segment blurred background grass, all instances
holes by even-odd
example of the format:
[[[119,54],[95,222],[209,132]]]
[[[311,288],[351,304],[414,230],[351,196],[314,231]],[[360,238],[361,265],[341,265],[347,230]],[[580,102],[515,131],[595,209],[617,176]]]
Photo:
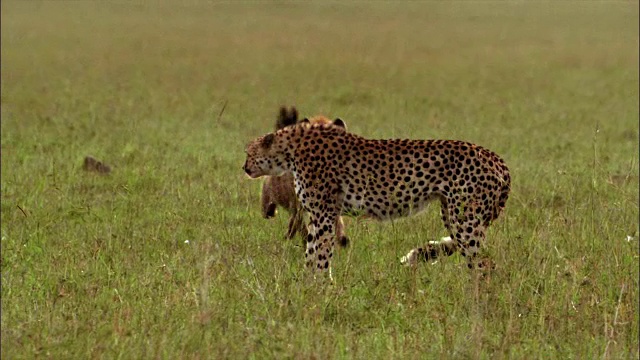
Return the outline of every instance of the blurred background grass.
[[[3,1],[1,5],[2,257],[2,356],[10,358],[54,357],[195,358],[491,358],[638,358],[638,3],[632,2],[333,3],[171,3]],[[489,279],[478,281],[457,257],[407,271],[396,260],[414,246],[445,234],[435,206],[420,216],[390,224],[347,220],[352,247],[339,251],[335,264],[337,284],[328,288],[306,283],[299,241],[285,242],[286,215],[269,222],[259,217],[259,182],[246,181],[241,170],[245,142],[271,130],[280,104],[296,105],[305,116],[319,114],[346,119],[350,130],[367,137],[453,138],[476,142],[504,156],[513,173],[513,190],[504,215],[489,231],[487,251],[500,266]],[[113,166],[112,175],[101,177],[81,172],[82,157],[91,154]]]

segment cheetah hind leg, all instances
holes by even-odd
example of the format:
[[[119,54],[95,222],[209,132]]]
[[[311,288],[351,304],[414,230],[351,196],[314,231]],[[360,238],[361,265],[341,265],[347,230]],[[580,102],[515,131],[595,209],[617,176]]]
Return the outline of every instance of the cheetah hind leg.
[[[488,258],[479,256],[480,251],[486,239],[486,228],[479,219],[474,216],[475,210],[472,208],[465,212],[465,219],[461,222],[455,224],[457,230],[456,234],[458,241],[461,254],[466,258],[468,268],[478,270],[484,274],[495,269],[495,263]]]
[[[443,255],[449,256],[457,251],[457,247],[455,241],[449,236],[441,238],[439,241],[430,241],[423,247],[414,248],[401,258],[401,263],[406,266],[415,266],[420,261],[431,261]]]

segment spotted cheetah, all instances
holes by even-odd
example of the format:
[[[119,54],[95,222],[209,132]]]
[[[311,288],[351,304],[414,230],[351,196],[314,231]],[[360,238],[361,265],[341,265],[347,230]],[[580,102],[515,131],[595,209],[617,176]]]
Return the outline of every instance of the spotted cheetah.
[[[299,231],[305,241],[308,233],[303,223],[304,213],[296,196],[294,185],[294,179],[292,173],[286,173],[280,176],[267,176],[263,184],[261,196],[262,214],[265,219],[274,218],[278,206],[284,208],[290,215],[288,226],[287,239],[292,239]],[[287,108],[282,106],[279,111],[278,118],[276,122],[276,131],[298,123],[298,110],[294,107]],[[337,217],[336,233],[339,243],[342,247],[346,247],[349,241],[344,232],[344,224],[341,216]],[[332,121],[322,115],[318,115],[309,119],[303,119],[312,124],[330,124],[334,123],[338,126],[343,126],[346,130],[346,124],[342,121],[338,119]]]
[[[484,262],[477,259],[477,254],[484,241],[487,228],[503,211],[510,192],[510,174],[505,162],[493,152],[475,144],[456,140],[412,140],[404,139],[374,140],[364,138],[333,124],[311,124],[306,121],[257,138],[250,142],[245,150],[247,156],[243,168],[250,178],[291,172],[294,178],[296,193],[303,207],[311,216],[305,256],[306,266],[320,272],[330,271],[330,260],[333,255],[335,225],[337,217],[343,214],[362,215],[382,221],[412,215],[419,212],[431,201],[439,201],[441,205],[441,217],[450,236],[441,242],[430,242],[421,247],[412,249],[403,259],[404,264],[413,265],[419,260],[428,260],[459,251],[467,260],[468,268],[483,267]]]

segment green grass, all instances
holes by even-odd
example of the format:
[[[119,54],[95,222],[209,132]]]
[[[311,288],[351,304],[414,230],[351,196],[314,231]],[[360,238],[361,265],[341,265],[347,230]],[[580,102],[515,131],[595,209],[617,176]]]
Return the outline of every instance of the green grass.
[[[638,2],[488,3],[365,3],[155,4],[2,1],[1,182],[2,358],[185,358],[359,358],[451,358],[638,359],[638,329],[638,170]],[[280,104],[295,104],[304,115],[324,114],[345,119],[351,131],[367,137],[452,138],[479,143],[502,155],[512,171],[512,192],[504,214],[489,230],[486,252],[499,266],[488,278],[478,279],[458,255],[412,269],[399,267],[399,258],[413,247],[446,234],[435,205],[420,216],[391,223],[346,219],[352,247],[337,252],[333,287],[309,282],[299,241],[285,241],[286,215],[263,221],[259,210],[260,181],[247,181],[241,170],[246,142],[271,130]],[[84,155],[93,155],[114,167],[109,177],[82,172]]]

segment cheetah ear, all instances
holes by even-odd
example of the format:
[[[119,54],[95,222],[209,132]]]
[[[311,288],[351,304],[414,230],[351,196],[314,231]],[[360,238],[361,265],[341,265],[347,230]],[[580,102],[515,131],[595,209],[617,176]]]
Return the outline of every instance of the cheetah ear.
[[[346,124],[342,119],[338,118],[336,118],[333,122],[334,125],[341,127],[345,129],[346,129]]]
[[[297,122],[298,114],[297,110],[293,106],[289,111],[285,106],[281,106],[279,113],[278,119],[276,123],[276,130],[278,130],[288,126],[293,125]]]
[[[305,124],[310,124],[310,122],[308,118],[305,118],[303,119],[298,123],[302,124],[307,123]]]
[[[264,137],[261,144],[264,149],[268,149],[273,143],[275,139],[275,136],[272,132]]]

